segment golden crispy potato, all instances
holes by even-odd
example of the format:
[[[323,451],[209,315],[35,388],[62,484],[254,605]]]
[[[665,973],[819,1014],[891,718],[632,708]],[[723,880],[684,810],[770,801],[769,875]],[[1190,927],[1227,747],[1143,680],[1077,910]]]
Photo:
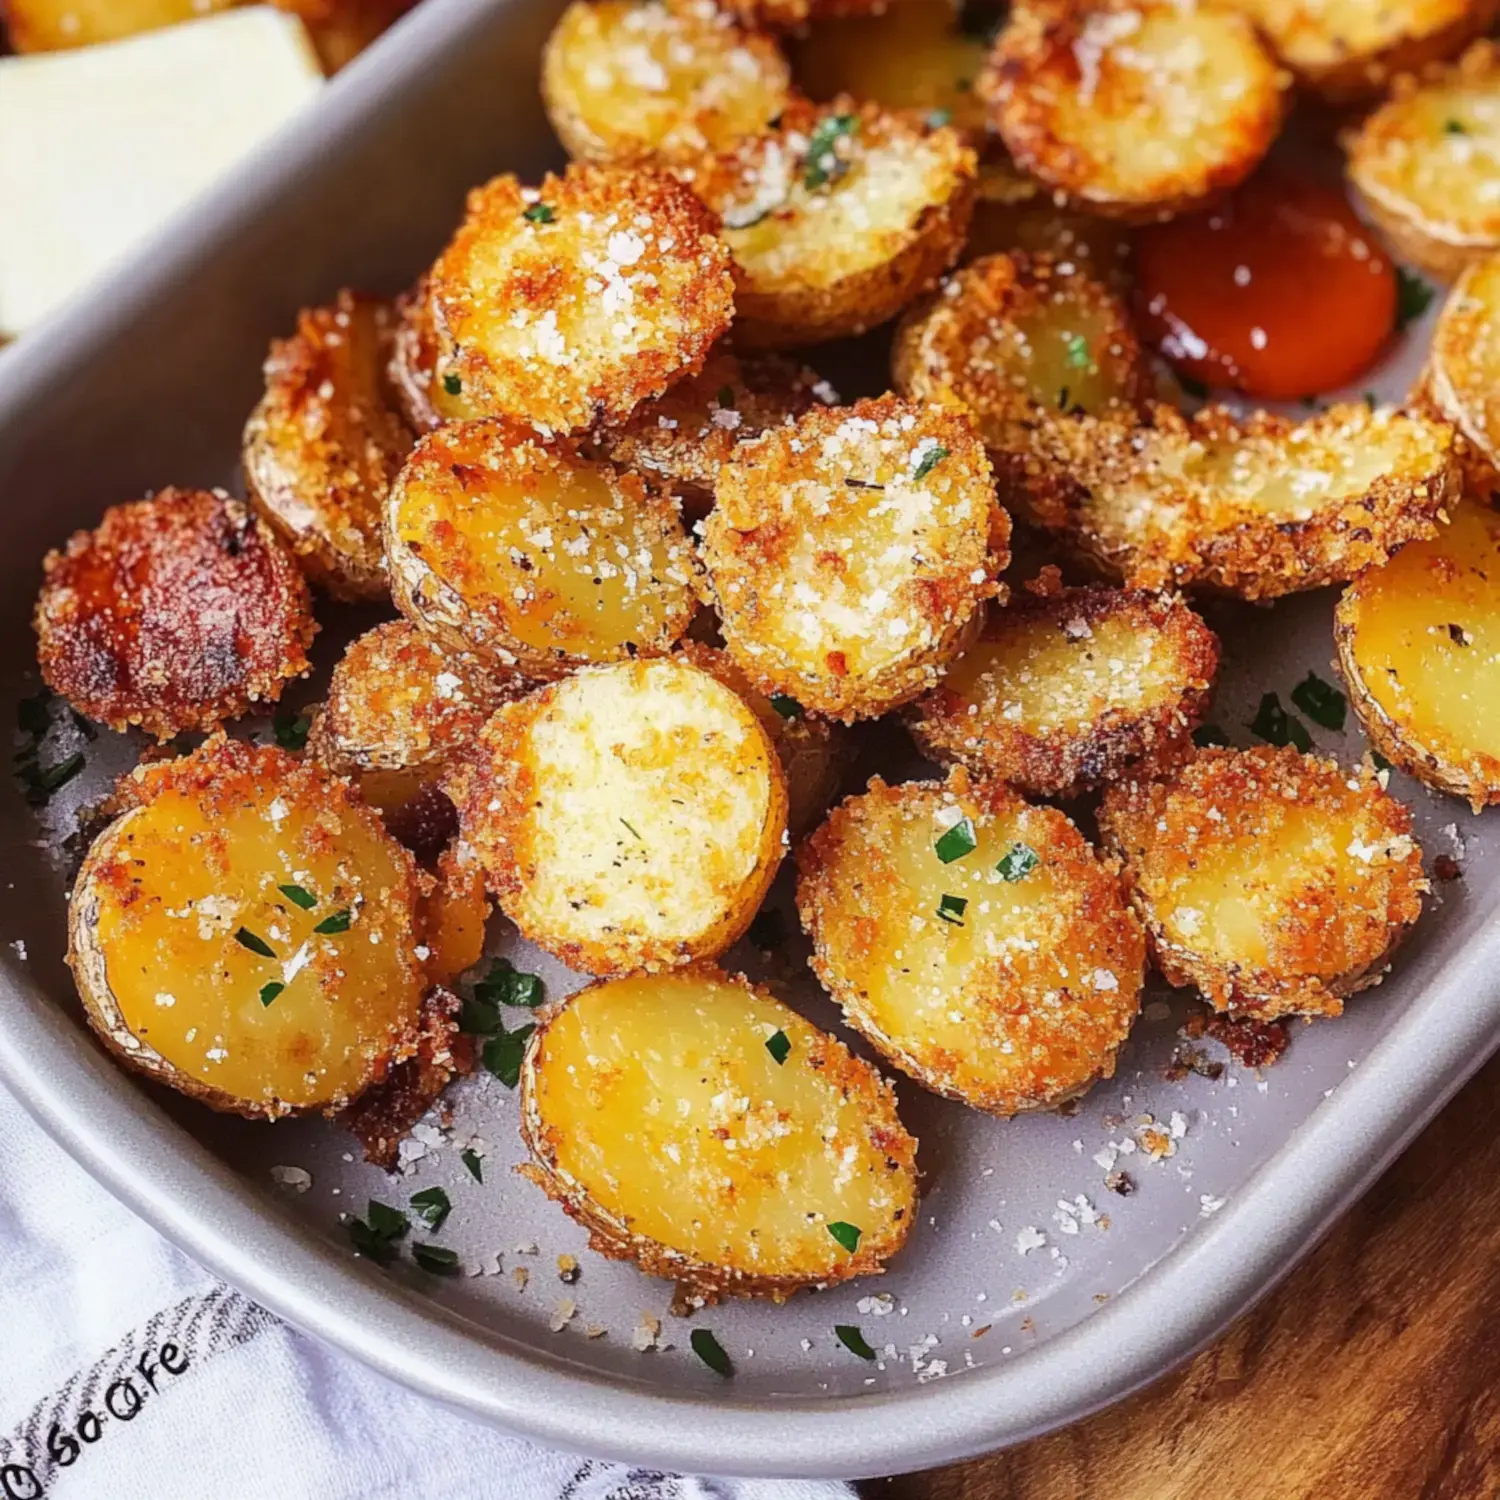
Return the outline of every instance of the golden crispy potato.
[[[897,109],[913,109],[947,116],[942,121],[978,139],[987,134],[987,110],[973,87],[986,61],[991,17],[982,13],[984,7],[954,4],[949,0],[894,0],[882,13],[820,21],[793,47],[794,79],[813,100],[828,101],[843,95]]]
[[[1102,836],[1122,855],[1135,903],[1146,925],[1154,960],[1169,984],[1196,986],[1219,1009],[1264,1016],[1340,1014],[1345,997],[1380,980],[1395,947],[1419,915],[1426,883],[1408,809],[1384,792],[1371,771],[1351,772],[1331,760],[1264,746],[1243,750],[1205,750],[1165,780],[1125,783],[1107,790],[1099,817]]]
[[[548,175],[538,189],[525,188],[511,175],[500,176],[469,193],[465,220],[430,272],[430,300],[441,347],[465,401],[491,415],[506,416],[544,431],[570,432],[601,420],[623,421],[640,401],[658,395],[678,377],[698,371],[711,344],[728,326],[735,307],[730,257],[710,213],[679,183],[653,170],[574,164],[563,177]]]
[[[929,689],[979,628],[981,602],[998,591],[993,577],[1007,563],[1008,518],[996,502],[989,464],[965,413],[886,396],[839,409],[818,409],[737,449],[721,473],[716,506],[705,524],[703,549],[730,654],[762,692],[787,695],[812,712],[847,721],[881,715]]]
[[[683,635],[698,608],[696,562],[673,499],[650,489],[641,478],[584,458],[563,440],[546,441],[504,422],[495,420],[445,425],[420,440],[391,490],[385,524],[393,595],[400,611],[452,652],[474,654],[493,672],[552,678],[579,664],[666,652]]]
[[[590,986],[547,1014],[528,1048],[521,1076],[522,1130],[533,1164],[522,1170],[589,1230],[593,1249],[679,1283],[710,1302],[726,1294],[784,1299],[800,1287],[830,1285],[878,1272],[903,1244],[914,1220],[916,1196],[915,1142],[900,1124],[892,1091],[875,1070],[765,991],[707,965],[684,972],[618,979]]]
[[[450,783],[465,839],[474,847],[505,912],[524,935],[572,967],[595,975],[656,970],[718,955],[740,937],[756,914],[785,848],[787,801],[784,776],[774,747],[754,712],[731,689],[684,661],[670,659],[584,669],[500,710],[482,734],[471,765],[454,774]]]
[[[206,730],[279,698],[286,681],[310,671],[307,649],[316,631],[306,582],[289,551],[246,505],[221,491],[163,489],[150,498],[111,507],[94,532],[77,531],[63,549],[48,552],[35,617],[42,674],[48,685],[85,715],[119,731],[136,725],[163,741],[184,730]]]
[[[441,346],[434,320],[428,279],[424,277],[410,290],[397,298],[394,305],[394,327],[387,376],[401,414],[414,432],[423,433],[446,422],[477,420],[487,415],[481,406],[466,398],[462,382]]]
[[[436,862],[436,883],[424,899],[420,917],[423,942],[417,953],[424,963],[430,986],[453,985],[462,974],[480,962],[484,954],[486,931],[491,905],[485,886],[484,869],[473,850],[461,842],[450,843]]]
[[[1429,785],[1468,799],[1475,809],[1500,800],[1500,515],[1472,497],[1456,506],[1450,523],[1431,539],[1413,543],[1384,566],[1364,572],[1347,588],[1336,609],[1335,630],[1340,668],[1356,710],[1372,742],[1393,763]]]
[[[1465,44],[1486,31],[1500,9],[1495,0],[1407,0],[1397,5],[1385,0],[1233,0],[1237,7],[1253,20],[1300,85],[1334,104],[1349,104],[1379,97],[1395,74],[1413,71],[1459,52]]]
[[[923,782],[890,788],[876,777],[865,794],[846,800],[799,851],[798,911],[814,945],[813,967],[852,1024],[892,1062],[932,1090],[1001,1116],[1061,1104],[1114,1072],[1116,1053],[1137,1013],[1145,960],[1144,940],[1115,869],[1102,860],[1068,819],[1053,808],[1031,806],[1001,784],[974,781],[960,768],[944,784]]]
[[[837,404],[837,394],[811,369],[770,354],[740,356],[726,349],[715,349],[699,374],[677,382],[662,396],[642,404],[622,426],[601,429],[595,437],[600,450],[618,465],[666,479],[700,517],[710,507],[719,470],[739,443],[796,418],[816,404]]]
[[[952,666],[940,685],[908,709],[908,722],[923,753],[1042,796],[1070,797],[1132,770],[1138,774],[1170,766],[1185,752],[1207,705],[1219,659],[1219,640],[1198,615],[1178,597],[1093,586],[1015,597],[1007,607],[992,610],[979,640]]]
[[[80,871],[70,906],[69,961],[90,1021],[111,1051],[128,1065],[218,1109],[267,1118],[310,1109],[335,1110],[380,1078],[414,1041],[425,980],[418,955],[419,877],[414,862],[342,780],[283,751],[214,737],[188,757],[137,768],[116,794],[124,809],[96,840]]]
[[[1014,8],[979,85],[1004,144],[1022,168],[1081,208],[1134,221],[1151,221],[1185,211],[1245,179],[1263,158],[1280,129],[1284,105],[1279,70],[1244,17],[1224,7],[1187,0],[1043,0]]]
[[[790,68],[780,46],[769,36],[743,30],[710,0],[572,0],[549,37],[542,59],[542,96],[554,130],[572,158],[599,161],[681,160],[730,146],[741,137],[761,131],[783,110],[789,96]]]
[[[90,46],[185,22],[229,7],[236,0],[0,0],[0,13],[12,48],[20,54]]]
[[[957,260],[968,225],[974,195],[975,155],[952,127],[933,127],[918,113],[901,114],[843,99],[825,107],[793,102],[784,112],[778,127],[683,171],[700,197],[720,218],[736,270],[736,345],[788,349],[860,332],[891,318]]]
[[[1444,305],[1432,336],[1415,406],[1453,424],[1461,441],[1457,446],[1468,489],[1485,492],[1500,488],[1500,253],[1472,264],[1461,276]]]
[[[1138,587],[1199,586],[1258,600],[1347,580],[1364,567],[1381,563],[1409,541],[1432,534],[1444,507],[1457,493],[1452,429],[1446,424],[1359,404],[1334,406],[1301,422],[1262,412],[1238,420],[1224,407],[1207,408],[1187,419],[1170,407],[1154,406],[1140,428],[1085,417],[1051,424],[1042,433],[1050,452],[1032,471],[1037,483],[1023,492],[1032,519],[1067,540],[1102,571]],[[1059,470],[1071,476],[1071,486],[1055,482]]]
[[[968,263],[996,253],[1024,252],[1031,255],[1049,255],[1056,263],[1066,263],[1118,290],[1128,285],[1129,229],[1118,221],[1091,215],[1057,202],[1053,194],[1002,154],[997,159],[993,155],[980,163],[973,216],[962,260]]]
[[[387,398],[384,373],[389,353],[391,312],[387,304],[342,290],[333,306],[301,311],[295,336],[273,342],[264,370],[267,390],[245,427],[242,458],[249,500],[287,542],[310,577],[338,599],[381,599],[388,595],[381,528],[382,513],[389,486],[412,444],[412,434]]]

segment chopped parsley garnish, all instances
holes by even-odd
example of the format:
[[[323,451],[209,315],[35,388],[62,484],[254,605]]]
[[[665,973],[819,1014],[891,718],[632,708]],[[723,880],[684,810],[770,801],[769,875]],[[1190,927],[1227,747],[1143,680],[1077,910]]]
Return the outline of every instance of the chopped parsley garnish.
[[[263,1007],[269,1007],[283,992],[285,988],[284,983],[277,981],[270,981],[263,986],[259,992],[260,1001]]]
[[[500,1004],[536,1009],[544,1000],[543,982],[538,975],[517,970],[507,958],[496,958],[492,962],[485,976],[474,984],[474,997],[480,1004],[492,1006]]]
[[[448,1248],[424,1242],[414,1242],[411,1248],[412,1260],[423,1270],[435,1275],[452,1276],[458,1274],[460,1267],[459,1257],[456,1252]]]
[[[792,720],[802,716],[803,710],[799,702],[790,696],[783,694],[773,694],[770,699],[771,706],[780,717],[787,720]]]
[[[1067,343],[1067,361],[1070,366],[1086,370],[1092,362],[1087,337],[1081,334],[1069,336]]]
[[[736,399],[733,387],[725,384],[718,392],[716,400],[720,410],[734,410],[736,406]]]
[[[1278,695],[1274,692],[1263,695],[1254,719],[1247,727],[1259,738],[1276,747],[1283,747],[1290,744],[1305,753],[1311,750],[1313,742],[1306,728],[1296,716],[1287,713],[1280,705]]]
[[[939,860],[946,865],[968,856],[977,846],[977,837],[972,819],[965,817],[950,827],[935,841],[934,850]]]
[[[1342,731],[1346,722],[1347,702],[1344,693],[1309,670],[1307,677],[1293,688],[1290,695],[1293,703],[1316,723],[1332,731]]]
[[[858,1327],[853,1325],[835,1325],[833,1330],[836,1336],[843,1345],[859,1358],[869,1361],[874,1361],[876,1357],[875,1351],[871,1348]]]
[[[941,461],[949,456],[949,449],[935,443],[926,449],[911,476],[912,483],[917,483],[926,478]]]
[[[50,766],[43,767],[38,762],[34,748],[20,756],[17,774],[25,786],[27,801],[34,806],[44,805],[52,794],[77,776],[85,766],[85,755],[79,751]]]
[[[388,1206],[376,1200],[369,1200],[367,1211],[367,1219],[371,1229],[386,1239],[398,1239],[404,1236],[409,1228],[409,1218],[402,1210]]]
[[[532,223],[545,224],[554,222],[556,216],[554,206],[544,202],[536,202],[528,206],[523,212],[523,218]]]
[[[1178,382],[1185,393],[1197,399],[1206,399],[1209,393],[1209,386],[1202,380],[1182,372],[1177,373]]]
[[[352,913],[347,907],[337,911],[314,926],[313,932],[317,934],[328,935],[343,933],[349,929],[352,919]]]
[[[295,905],[303,910],[310,910],[317,905],[317,897],[300,885],[292,884],[283,884],[278,886],[278,890],[284,895]]]
[[[699,1359],[715,1373],[726,1378],[730,1377],[734,1374],[731,1360],[712,1332],[706,1329],[700,1328],[693,1330],[690,1336],[690,1346]]]
[[[1064,385],[1060,388],[1057,405],[1059,410],[1065,412],[1069,409],[1070,395],[1070,386]]]
[[[1396,328],[1401,330],[1424,313],[1435,297],[1435,288],[1417,275],[1402,267],[1396,267],[1397,305]]]
[[[851,1255],[857,1251],[862,1235],[862,1229],[844,1221],[834,1221],[827,1224],[827,1229],[831,1236]]]
[[[483,1184],[482,1158],[471,1148],[465,1148],[460,1154],[460,1160],[476,1182]]]
[[[451,396],[460,396],[462,389],[462,382],[460,377],[456,374],[450,372],[443,375],[442,380],[443,387],[446,393]]]
[[[305,748],[311,725],[311,716],[305,713],[279,709],[272,720],[272,729],[275,742],[280,748],[290,751],[299,751]]]
[[[351,1218],[346,1225],[352,1243],[360,1254],[381,1264],[388,1264],[396,1256],[395,1243],[409,1232],[409,1220],[404,1212],[373,1199],[369,1201],[365,1220]]]
[[[356,1251],[366,1258],[381,1264],[387,1264],[395,1258],[396,1251],[392,1243],[375,1232],[364,1220],[350,1219],[346,1226],[349,1237]]]
[[[451,1211],[451,1202],[445,1190],[438,1185],[421,1190],[411,1195],[410,1203],[418,1218],[434,1233],[439,1230]]]
[[[930,111],[926,117],[925,124],[930,129],[938,129],[950,124],[952,118],[951,111],[941,108]]]
[[[858,127],[858,118],[852,114],[837,114],[823,117],[811,133],[804,167],[803,186],[810,191],[819,189],[838,179],[848,170],[848,162],[840,158],[835,150],[837,141],[854,133]]]
[[[784,1065],[791,1049],[791,1043],[783,1030],[777,1030],[765,1042],[766,1049],[778,1065]]]
[[[507,1087],[514,1089],[518,1083],[527,1039],[536,1029],[534,1024],[528,1023],[512,1031],[503,1031],[493,1036],[485,1044],[481,1054],[483,1065]]]
[[[1031,846],[1018,841],[1012,843],[1005,854],[997,863],[996,870],[1007,883],[1015,883],[1025,879],[1040,863],[1040,855]]]
[[[782,912],[772,907],[765,907],[757,914],[747,932],[748,939],[757,950],[767,952],[775,950],[785,942],[787,934]]]
[[[1449,118],[1444,125],[1444,133],[1448,135],[1464,135],[1468,134],[1467,128],[1460,120]]]
[[[242,926],[235,931],[234,938],[239,944],[257,955],[268,958],[276,958],[274,950],[260,936]]]
[[[1193,731],[1192,737],[1194,744],[1201,748],[1214,747],[1230,748],[1232,743],[1223,729],[1216,724],[1203,724]]]
[[[961,926],[965,925],[962,919],[968,904],[967,899],[949,894],[945,894],[940,897],[936,915],[941,919],[953,925]]]

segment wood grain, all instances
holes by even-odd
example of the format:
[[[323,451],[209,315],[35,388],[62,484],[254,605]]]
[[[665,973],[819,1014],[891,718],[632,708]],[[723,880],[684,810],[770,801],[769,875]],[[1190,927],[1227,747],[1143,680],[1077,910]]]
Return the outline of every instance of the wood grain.
[[[1060,1433],[976,1462],[868,1485],[871,1500],[1383,1500],[1479,1500],[1500,1495],[1500,1058],[1490,1062],[1289,1279],[1203,1355],[1140,1395]]]

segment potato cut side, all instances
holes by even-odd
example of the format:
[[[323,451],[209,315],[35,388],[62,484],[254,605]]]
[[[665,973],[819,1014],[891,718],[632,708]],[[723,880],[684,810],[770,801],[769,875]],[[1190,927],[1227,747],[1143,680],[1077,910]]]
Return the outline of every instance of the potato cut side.
[[[824,1286],[879,1272],[904,1243],[913,1221],[916,1199],[915,1142],[900,1124],[892,1092],[875,1070],[765,991],[710,967],[664,975],[630,977],[592,985],[547,1016],[528,1049],[521,1079],[523,1132],[534,1163],[526,1173],[589,1230],[593,1249],[684,1285],[710,1301],[726,1294],[783,1299],[802,1286]]]
[[[1472,264],[1462,275],[1445,303],[1432,337],[1417,400],[1437,416],[1452,423],[1462,439],[1459,449],[1468,487],[1480,491],[1500,489],[1500,253]]]
[[[331,306],[302,311],[294,337],[273,342],[265,367],[266,393],[247,422],[242,457],[251,502],[295,552],[307,573],[338,599],[380,599],[388,595],[381,528],[384,503],[390,484],[412,444],[412,434],[386,395],[385,371],[390,349],[391,311],[387,304],[344,291]]]
[[[1207,705],[1219,659],[1218,638],[1181,599],[1134,590],[1084,587],[1016,598],[1008,606],[992,610],[980,639],[952,666],[940,685],[909,708],[909,724],[923,752],[1042,796],[1071,796],[1131,771],[1169,766],[1184,753]]]
[[[86,47],[185,22],[228,8],[235,0],[0,0],[0,17],[11,45],[18,54]]]
[[[1408,809],[1384,792],[1372,772],[1350,772],[1336,763],[1285,748],[1257,747],[1246,751],[1205,750],[1167,779],[1126,784],[1107,791],[1100,814],[1101,833],[1122,856],[1138,910],[1146,923],[1155,962],[1170,984],[1197,987],[1217,1008],[1271,1017],[1285,1014],[1338,1015],[1346,996],[1380,981],[1391,953],[1419,915],[1426,884]]]
[[[1186,419],[1169,407],[1155,406],[1138,429],[1085,417],[1051,424],[1044,432],[1049,460],[1034,466],[1022,493],[1033,520],[1068,541],[1101,570],[1139,587],[1198,586],[1258,600],[1347,580],[1366,566],[1382,563],[1405,543],[1430,535],[1458,490],[1452,430],[1447,424],[1359,404],[1334,406],[1301,422],[1262,412],[1238,420],[1225,408],[1208,408]],[[1056,484],[1058,470],[1071,476],[1071,485]]]
[[[1055,196],[1001,153],[997,156],[992,152],[980,165],[973,216],[963,258],[970,262],[992,254],[1021,252],[1050,256],[1054,262],[1068,264],[1118,289],[1128,285],[1129,228],[1119,221],[1089,214],[1055,200]]]
[[[110,507],[94,532],[81,531],[43,560],[44,580],[34,615],[41,669],[47,684],[86,716],[121,731],[135,725],[164,741],[185,730],[208,730],[280,696],[286,681],[310,671],[307,650],[316,631],[306,582],[289,550],[246,505],[221,491],[164,489],[151,498]]]
[[[686,175],[703,201],[720,217],[736,270],[735,341],[742,347],[796,348],[861,331],[890,319],[956,261],[973,207],[975,155],[952,127],[933,127],[921,113],[901,114],[843,99],[825,107],[794,103],[785,110],[778,127],[705,161]]]
[[[424,277],[409,291],[395,299],[394,321],[387,375],[388,382],[403,417],[414,432],[422,433],[447,422],[474,420],[487,415],[483,407],[465,396],[463,384],[440,340],[435,323],[428,279]]]
[[[981,602],[998,591],[993,576],[1006,564],[1009,521],[996,502],[989,464],[965,413],[888,397],[834,410],[817,410],[740,448],[722,470],[715,508],[705,524],[704,550],[729,652],[761,691],[790,697],[807,710],[847,721],[884,713],[928,689],[978,628]]]
[[[425,897],[421,917],[425,967],[430,985],[449,986],[484,957],[486,926],[492,909],[485,884],[483,867],[474,852],[461,842],[454,842],[444,850],[437,861],[435,886]]]
[[[786,105],[790,84],[790,68],[778,44],[771,37],[743,30],[710,0],[575,0],[561,15],[542,56],[542,89],[549,119],[571,157],[597,161],[672,160],[723,148],[766,127]]]
[[[1283,112],[1282,84],[1276,65],[1245,18],[1230,9],[1193,0],[1049,0],[1014,8],[980,83],[1005,146],[1022,168],[1080,207],[1132,220],[1151,220],[1182,212],[1245,179],[1264,156],[1279,131]]]
[[[99,836],[82,866],[71,902],[69,960],[90,1020],[110,1048],[127,1064],[216,1108],[258,1117],[339,1107],[379,1078],[414,1039],[425,981],[418,955],[419,886],[416,865],[343,781],[280,750],[216,738],[184,759],[143,766],[124,782],[118,797],[127,809]]]
[[[1341,670],[1360,718],[1373,743],[1395,764],[1429,785],[1467,798],[1476,809],[1500,800],[1500,515],[1472,497],[1455,507],[1451,523],[1429,540],[1414,543],[1384,566],[1361,574],[1346,590],[1337,608],[1335,626]]]
[[[584,670],[500,710],[483,733],[472,764],[451,781],[464,835],[482,860],[501,905],[523,934],[573,967],[596,975],[662,969],[721,954],[745,931],[762,901],[785,847],[787,802],[784,776],[774,747],[753,710],[725,685],[682,660],[632,663]]]
[[[1396,74],[1411,71],[1459,52],[1468,41],[1484,33],[1500,9],[1494,0],[1404,0],[1400,5],[1384,0],[1234,0],[1235,6],[1252,19],[1300,85],[1334,104],[1349,104],[1379,97]]]
[[[1114,1071],[1116,1053],[1136,1016],[1145,963],[1144,939],[1115,869],[1101,859],[1069,820],[1055,809],[1031,806],[1001,784],[979,782],[959,768],[946,783],[910,783],[895,788],[873,779],[867,793],[846,800],[800,851],[799,911],[814,945],[813,968],[854,1026],[897,1066],[936,1092],[1003,1116],[1064,1103]]]
[[[576,164],[562,177],[548,175],[538,189],[524,188],[512,175],[501,176],[470,192],[464,222],[431,271],[430,289],[437,334],[463,398],[481,410],[547,431],[565,432],[628,416],[637,404],[700,368],[710,345],[728,326],[735,306],[729,252],[716,233],[716,221],[684,187],[656,171]]]
[[[448,424],[421,439],[391,490],[386,522],[393,595],[402,613],[451,651],[473,653],[493,670],[552,678],[576,665],[667,651],[683,635],[698,608],[695,560],[673,499],[650,490],[639,477],[584,458],[563,441],[548,443],[505,422]]]

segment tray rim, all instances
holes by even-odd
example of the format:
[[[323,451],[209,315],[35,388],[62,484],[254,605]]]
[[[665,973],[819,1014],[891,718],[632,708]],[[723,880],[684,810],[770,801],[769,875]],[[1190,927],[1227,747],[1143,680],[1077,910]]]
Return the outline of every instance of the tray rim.
[[[32,1117],[97,1181],[195,1259],[300,1330],[337,1347],[389,1378],[463,1413],[563,1449],[692,1472],[737,1475],[862,1478],[934,1466],[1013,1444],[1085,1416],[1158,1378],[1198,1349],[1281,1279],[1497,1047],[1500,1035],[1500,924],[1480,918],[1479,940],[1464,942],[1466,922],[1428,948],[1437,972],[1354,1071],[1214,1215],[1104,1308],[1010,1362],[866,1397],[746,1401],[666,1393],[587,1371],[537,1349],[483,1331],[302,1230],[163,1113],[142,1109],[139,1086],[99,1051],[82,1024],[7,957],[0,959],[0,1078]],[[332,150],[408,79],[449,51],[507,0],[428,0],[328,85],[318,101],[134,257],[0,357],[0,439],[35,397],[143,310],[171,299],[173,282],[278,198],[280,185]]]

